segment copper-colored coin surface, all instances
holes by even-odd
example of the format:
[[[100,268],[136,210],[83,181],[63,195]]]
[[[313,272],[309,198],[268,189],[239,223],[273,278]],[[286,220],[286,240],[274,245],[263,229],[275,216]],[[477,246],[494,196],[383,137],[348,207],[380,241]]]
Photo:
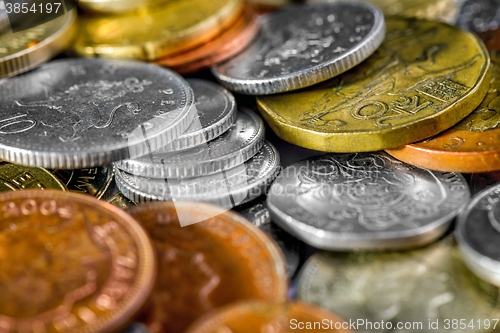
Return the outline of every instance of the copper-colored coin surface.
[[[207,68],[216,63],[227,59],[237,54],[245,48],[254,38],[258,32],[259,26],[256,14],[248,7],[245,14],[231,27],[216,38],[208,42],[202,46],[172,57],[160,59],[156,64],[172,68],[179,73],[184,74],[195,72],[201,69]]]
[[[287,293],[287,283],[283,255],[274,242],[269,237],[238,214],[219,207],[201,203],[179,202],[155,202],[126,209],[129,213],[143,225],[151,237],[156,248],[158,257],[158,272],[157,281],[151,296],[150,307],[142,320],[154,332],[182,333],[189,325],[206,312],[235,301],[248,300],[284,301]],[[181,228],[179,220],[189,224]],[[194,224],[188,221],[203,221]]]
[[[429,169],[441,171],[474,173],[500,170],[500,51],[490,51],[492,77],[488,93],[480,105],[468,116],[459,123],[448,130],[426,140],[395,149],[385,150],[391,155],[398,159],[410,164]]]
[[[350,332],[348,323],[336,315],[328,311],[315,306],[300,302],[280,303],[245,302],[223,308],[223,309],[210,313],[199,320],[188,329],[185,333],[251,333],[264,332],[281,333],[304,332],[318,333],[322,332],[335,333],[346,333]]]
[[[156,268],[152,245],[144,231],[134,219],[118,208],[87,195],[51,190],[27,190],[0,193],[0,295],[0,332],[74,333],[111,332],[126,324],[145,302],[153,286]]]

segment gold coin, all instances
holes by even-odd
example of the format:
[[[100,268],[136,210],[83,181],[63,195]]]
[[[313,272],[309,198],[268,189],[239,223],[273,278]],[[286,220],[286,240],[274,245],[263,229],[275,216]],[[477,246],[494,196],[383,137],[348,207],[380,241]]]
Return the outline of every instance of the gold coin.
[[[114,172],[112,166],[100,166],[102,167],[69,170],[51,170],[52,173],[62,181],[70,191],[77,191],[77,192],[89,194],[99,199],[104,197],[106,198],[110,191],[110,187],[114,179]]]
[[[107,202],[119,208],[124,209],[131,207],[138,205],[137,204],[126,197],[120,192],[118,192],[107,199]]]
[[[78,6],[84,10],[99,13],[118,14],[141,9],[147,6],[151,6],[164,3],[172,0],[78,0]]]
[[[29,29],[14,33],[12,31],[0,34],[0,78],[10,77],[27,71],[34,68],[42,63],[47,61],[65,49],[70,43],[74,35],[76,18],[76,10],[72,10],[66,14],[48,22]]]
[[[80,18],[79,35],[73,47],[73,51],[80,56],[90,56],[112,58],[127,58],[149,60],[153,60],[192,48],[213,38],[229,27],[240,16],[244,4],[242,0],[175,0],[167,3],[163,6],[150,7],[144,11],[118,16],[89,16]]]
[[[50,190],[45,191],[32,190],[0,193],[0,260],[2,267],[0,271],[0,289],[2,302],[0,302],[0,332],[81,333],[104,333],[117,331],[129,322],[145,302],[154,284],[156,265],[152,244],[144,231],[136,221],[122,210],[88,195]]]
[[[0,161],[0,192],[7,191],[12,191],[28,189],[56,189],[65,191],[66,189],[65,185],[51,173],[47,170],[42,168],[21,166],[6,162]]]
[[[257,102],[262,114],[276,134],[286,141],[310,149],[333,152],[364,152],[392,148],[427,138],[449,128],[460,121],[479,105],[489,89],[489,55],[481,41],[472,34],[443,23],[389,17],[386,22],[387,28],[386,38],[379,49],[368,59],[353,69],[333,79],[304,90],[272,96],[258,97]]]

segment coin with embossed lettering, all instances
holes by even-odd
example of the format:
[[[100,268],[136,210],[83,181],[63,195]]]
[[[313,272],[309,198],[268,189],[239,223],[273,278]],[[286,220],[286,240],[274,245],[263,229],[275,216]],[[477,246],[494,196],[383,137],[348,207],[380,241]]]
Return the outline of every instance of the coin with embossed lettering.
[[[379,46],[384,38],[385,30],[384,18],[380,10],[371,4],[360,2],[344,2],[340,3],[312,4],[294,7],[262,17],[261,28],[258,36],[244,51],[227,61],[214,66],[212,72],[221,83],[230,89],[240,93],[256,95],[272,94],[299,89],[324,81],[346,71],[355,66],[371,55]]]
[[[263,196],[252,201],[234,208],[234,210],[243,216],[253,224],[258,227],[264,224],[271,223],[271,217],[265,201],[267,197]]]
[[[135,202],[178,200],[202,202],[206,202],[229,208],[246,203],[265,194],[280,169],[279,153],[270,143],[266,143],[260,151],[248,161],[233,168],[216,173],[192,178],[178,179],[173,178],[165,179],[160,179],[137,176],[116,168],[116,181],[118,189],[128,198]]]
[[[261,231],[252,225],[238,214],[219,207],[201,203],[177,202],[155,202],[130,208],[126,211],[140,222],[147,231],[155,244],[158,256],[158,275],[155,286],[150,298],[149,307],[141,319],[152,332],[182,332],[201,315],[218,307],[237,301],[256,299],[270,301],[285,301],[287,292],[287,283],[284,260],[278,246]],[[180,219],[190,224],[181,228]],[[187,220],[203,221],[193,224]]]
[[[247,333],[266,332],[281,333],[302,332],[319,333],[323,332],[334,333],[348,333],[352,332],[349,328],[349,323],[345,321],[334,313],[310,304],[299,302],[271,303],[253,301],[251,302],[241,302],[213,312],[202,317],[193,324],[185,333]]]
[[[102,167],[84,169],[64,170],[52,170],[50,171],[64,183],[68,190],[89,194],[99,199],[107,196],[112,189],[111,185],[114,179],[114,175],[113,168],[108,166],[104,166]]]
[[[392,148],[425,139],[449,128],[463,119],[481,103],[489,88],[489,55],[483,44],[475,35],[443,23],[392,17],[386,20],[387,34],[385,41],[369,59],[345,74],[309,89],[273,96],[262,96],[256,100],[264,118],[277,135],[288,142],[310,149],[333,152],[365,152]]]
[[[299,276],[298,289],[298,299],[305,302],[313,303],[336,313],[346,320],[357,322],[356,331],[360,333],[389,332],[412,333],[428,332],[445,333],[483,333],[492,332],[495,321],[500,316],[500,289],[479,279],[466,268],[452,237],[446,237],[438,242],[414,251],[389,252],[317,253],[307,261]],[[458,323],[451,329],[452,322]],[[468,324],[460,326],[460,322]]]
[[[156,260],[151,242],[142,228],[132,217],[116,207],[88,195],[52,190],[30,190],[0,193],[0,259],[2,263],[0,278],[0,290],[2,297],[0,304],[0,328],[6,332],[63,332],[82,333],[115,331],[127,324],[145,302],[153,287],[156,270]]]
[[[62,182],[50,172],[46,169],[33,167],[27,167],[13,164],[8,162],[0,161],[0,192],[7,191],[12,191],[28,189],[56,189],[65,191],[67,186]]]
[[[129,207],[136,206],[137,204],[126,197],[120,192],[117,192],[109,198],[106,201],[115,206],[124,209]]]
[[[264,134],[265,130],[264,125],[260,117],[251,110],[244,108],[239,108],[235,121],[225,133],[206,143],[191,149],[178,152],[170,152],[162,151],[150,153],[139,158],[119,161],[114,164],[117,168],[129,173],[140,176],[164,179],[165,178],[183,178],[200,176],[215,173],[232,168],[243,163],[252,157],[262,148],[265,138]]]
[[[164,68],[140,62],[117,60],[91,59],[62,59],[45,64],[29,73],[0,82],[0,103],[3,109],[0,118],[0,158],[17,164],[63,169],[89,168],[109,164],[114,161],[141,156],[162,147],[175,139],[186,130],[194,118],[196,112],[192,90],[183,78]]]
[[[500,27],[500,0],[466,0],[462,5],[456,25],[464,29],[475,32],[484,32],[496,29]]]
[[[441,237],[449,228],[453,218],[461,211],[470,198],[470,192],[466,181],[460,174],[435,172],[407,165],[385,154],[369,153],[355,154],[326,154],[301,161],[286,167],[272,185],[268,195],[267,204],[273,221],[296,237],[317,248],[332,250],[407,248],[424,245]]]
[[[395,149],[385,150],[392,156],[407,163],[420,167],[434,170],[469,173],[476,173],[500,170],[500,51],[490,51],[492,77],[490,83],[490,88],[485,98],[473,112],[459,123],[451,128],[435,136],[420,142],[414,143]]]
[[[457,222],[456,235],[461,253],[468,267],[481,278],[495,285],[500,286],[500,185],[496,185],[477,194],[459,217]]]
[[[76,17],[76,10],[72,10],[66,14],[48,22],[28,29],[17,32],[7,31],[0,34],[0,78],[10,77],[22,73],[26,72],[47,61],[65,49],[69,44],[74,36]]]

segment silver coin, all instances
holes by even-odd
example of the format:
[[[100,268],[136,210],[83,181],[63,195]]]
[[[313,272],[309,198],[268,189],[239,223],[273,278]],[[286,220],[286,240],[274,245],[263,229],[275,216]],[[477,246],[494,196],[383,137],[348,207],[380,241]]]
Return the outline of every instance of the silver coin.
[[[271,223],[271,217],[266,205],[265,198],[262,200],[258,199],[249,203],[235,207],[234,210],[240,214],[248,220],[255,226],[260,227],[261,225]]]
[[[456,25],[466,30],[474,32],[483,32],[496,29],[500,27],[500,0],[467,0],[462,5]]]
[[[262,149],[250,160],[234,168],[215,174],[186,179],[157,179],[138,176],[116,169],[116,181],[118,189],[127,197],[134,202],[142,202],[158,200],[174,200],[205,202],[215,204],[223,207],[230,208],[246,203],[266,193],[271,183],[279,171],[279,155],[276,149],[267,142]]]
[[[211,174],[232,168],[245,162],[257,153],[263,147],[265,126],[259,116],[252,111],[241,107],[237,113],[236,120],[225,133],[213,140],[194,148],[179,152],[155,152],[136,159],[116,162],[115,166],[122,170],[135,175],[154,178],[188,178]]]
[[[170,152],[183,150],[198,146],[216,138],[229,129],[236,119],[236,103],[232,94],[222,87],[209,81],[198,79],[187,79],[188,82],[193,90],[197,111],[197,115],[187,130],[178,138],[161,149],[162,152]]]
[[[29,73],[0,82],[0,103],[2,110],[0,117],[0,158],[14,163],[60,169],[75,169],[104,165],[126,158],[134,158],[159,149],[176,138],[185,131],[192,121],[196,112],[192,90],[184,79],[169,70],[140,62],[117,60],[87,59],[65,59],[47,63]]]
[[[500,286],[500,185],[496,185],[481,192],[476,196],[472,200],[463,213],[459,216],[457,224],[456,233],[458,244],[466,263],[472,271],[485,280],[495,285]]]
[[[310,245],[318,248],[332,250],[373,249],[390,249],[414,247],[434,241],[446,232],[453,218],[459,213],[470,198],[469,188],[465,180],[460,174],[436,172],[418,168],[400,162],[384,153],[359,153],[357,154],[327,154],[298,162],[286,168],[274,182],[268,195],[267,204],[273,220],[284,229]]]
[[[480,280],[466,268],[461,259],[452,237],[447,237],[419,250],[395,252],[318,253],[309,258],[300,273],[297,291],[298,299],[321,306],[334,312],[346,320],[355,322],[356,326],[351,328],[358,333],[432,333],[482,333],[491,332],[500,313],[500,289]]]
[[[297,6],[282,11],[269,14],[263,18],[259,34],[251,45],[238,55],[213,67],[212,72],[221,83],[230,89],[244,94],[261,95],[278,93],[302,88],[324,81],[344,72],[360,63],[369,56],[380,46],[385,35],[385,26],[382,12],[376,6],[361,2],[343,2],[341,3],[322,3]]]

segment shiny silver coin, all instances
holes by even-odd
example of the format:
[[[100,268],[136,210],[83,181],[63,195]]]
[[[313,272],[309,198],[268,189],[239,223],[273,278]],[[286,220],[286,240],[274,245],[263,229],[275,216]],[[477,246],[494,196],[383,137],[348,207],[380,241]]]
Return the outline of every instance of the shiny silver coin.
[[[222,87],[218,85],[205,80],[197,79],[189,79],[188,82],[193,90],[197,115],[187,130],[182,135],[172,142],[161,149],[162,152],[170,152],[183,150],[198,146],[216,138],[229,129],[236,119],[236,103],[232,94]]]
[[[453,218],[459,213],[470,198],[469,188],[465,180],[460,174],[436,172],[417,168],[400,162],[386,154],[366,153],[357,154],[327,154],[298,162],[286,168],[273,184],[268,195],[267,204],[273,220],[285,230],[314,247],[330,250],[375,249],[390,249],[414,247],[429,243],[437,239],[447,231]]]
[[[500,27],[500,0],[466,0],[462,5],[456,25],[466,30],[474,32],[483,32],[496,29]]]
[[[196,112],[192,90],[183,78],[168,70],[141,62],[93,59],[64,59],[48,63],[29,73],[0,82],[0,103],[2,110],[0,117],[0,158],[18,164],[59,169],[75,169],[105,165],[124,158],[137,157],[158,149],[177,138],[191,123]]]
[[[262,200],[257,199],[254,201],[246,203],[248,204],[238,206],[233,209],[240,214],[248,220],[255,226],[260,227],[261,225],[271,223],[271,218],[270,213],[266,205],[265,198],[261,199]]]
[[[163,179],[164,178],[187,178],[211,174],[232,168],[245,162],[257,153],[263,147],[265,126],[259,116],[249,109],[240,108],[237,113],[236,120],[226,132],[215,139],[197,147],[179,152],[155,152],[136,159],[119,161],[114,164],[117,168],[129,173],[140,176]]]
[[[278,173],[280,168],[278,151],[270,144],[266,143],[262,149],[250,160],[234,168],[210,175],[186,179],[157,179],[138,176],[116,169],[116,181],[118,189],[131,200],[137,203],[158,200],[176,200],[206,202],[229,208],[246,203],[266,193],[271,183]]]
[[[472,271],[485,280],[495,285],[500,286],[500,185],[496,185],[481,192],[471,201],[463,213],[459,216],[457,224],[456,233],[457,241],[463,257],[467,265]]]
[[[385,36],[385,25],[382,12],[376,7],[370,4],[361,2],[344,2],[340,3],[322,3],[297,6],[267,15],[263,18],[259,34],[251,45],[238,55],[213,67],[212,72],[221,83],[230,89],[244,94],[261,95],[272,94],[299,89],[324,81],[342,73],[362,62],[378,48]]]

